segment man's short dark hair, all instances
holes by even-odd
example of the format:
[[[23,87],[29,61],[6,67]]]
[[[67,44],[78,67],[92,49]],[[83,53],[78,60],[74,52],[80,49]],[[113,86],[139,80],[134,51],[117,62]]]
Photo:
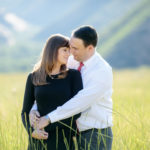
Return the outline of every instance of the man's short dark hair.
[[[73,31],[72,34],[73,37],[78,38],[82,40],[83,40],[84,46],[87,47],[89,45],[94,45],[92,46],[96,47],[98,39],[98,36],[96,30],[91,26],[82,26],[78,28]]]

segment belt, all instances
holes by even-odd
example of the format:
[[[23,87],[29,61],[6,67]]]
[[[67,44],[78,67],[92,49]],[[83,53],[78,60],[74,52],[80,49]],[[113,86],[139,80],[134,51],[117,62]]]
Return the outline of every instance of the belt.
[[[112,127],[108,127],[106,128],[100,129],[94,128],[83,131],[80,132],[81,134],[91,132],[91,131],[94,132],[95,131],[96,132],[106,130]]]

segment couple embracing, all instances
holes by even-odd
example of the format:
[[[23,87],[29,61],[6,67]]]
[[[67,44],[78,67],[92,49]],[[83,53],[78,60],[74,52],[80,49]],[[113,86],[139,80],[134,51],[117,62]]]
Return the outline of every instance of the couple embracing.
[[[22,111],[22,121],[29,135],[29,139],[28,150],[76,150],[74,149],[83,150],[111,150],[112,146],[112,140],[113,136],[111,126],[112,128],[112,82],[113,78],[112,74],[112,70],[108,63],[104,60],[96,50],[98,39],[97,31],[92,26],[81,26],[73,31],[70,40],[69,38],[59,34],[55,34],[49,37],[43,49],[40,61],[35,66],[27,78]]]

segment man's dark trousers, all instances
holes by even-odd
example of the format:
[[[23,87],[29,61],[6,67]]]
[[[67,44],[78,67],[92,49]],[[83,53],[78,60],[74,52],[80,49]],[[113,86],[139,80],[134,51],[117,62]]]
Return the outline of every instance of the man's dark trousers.
[[[81,150],[111,150],[112,148],[112,146],[113,136],[111,127],[107,127],[109,128],[99,129],[95,129],[95,128],[84,131],[79,133],[78,142],[78,149]]]

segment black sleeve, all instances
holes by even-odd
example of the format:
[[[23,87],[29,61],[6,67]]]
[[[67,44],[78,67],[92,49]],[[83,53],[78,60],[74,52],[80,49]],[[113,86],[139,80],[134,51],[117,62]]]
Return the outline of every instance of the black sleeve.
[[[76,95],[82,88],[83,90],[83,86],[81,74],[78,70],[73,70],[72,68],[71,72],[72,70],[72,77],[73,75],[72,80],[72,97]],[[73,118],[73,122],[75,122],[77,118],[79,118],[81,114],[81,113],[74,115]]]
[[[80,91],[82,88],[83,90],[83,85],[81,75],[79,71],[71,69],[70,71],[71,77],[71,98],[77,94],[79,90]],[[80,112],[79,114],[77,114],[69,118],[62,120],[59,121],[51,124],[46,127],[45,130],[48,131],[56,129],[56,126],[58,126],[58,128],[70,127],[75,129],[76,131],[76,125],[75,127],[76,122],[75,122],[77,118],[79,118],[81,114]]]
[[[29,74],[27,79],[26,84],[24,96],[23,106],[21,114],[23,124],[27,131],[30,136],[34,129],[31,127],[29,120],[29,113],[33,105],[35,99],[34,96],[34,86],[32,82],[32,74]]]

